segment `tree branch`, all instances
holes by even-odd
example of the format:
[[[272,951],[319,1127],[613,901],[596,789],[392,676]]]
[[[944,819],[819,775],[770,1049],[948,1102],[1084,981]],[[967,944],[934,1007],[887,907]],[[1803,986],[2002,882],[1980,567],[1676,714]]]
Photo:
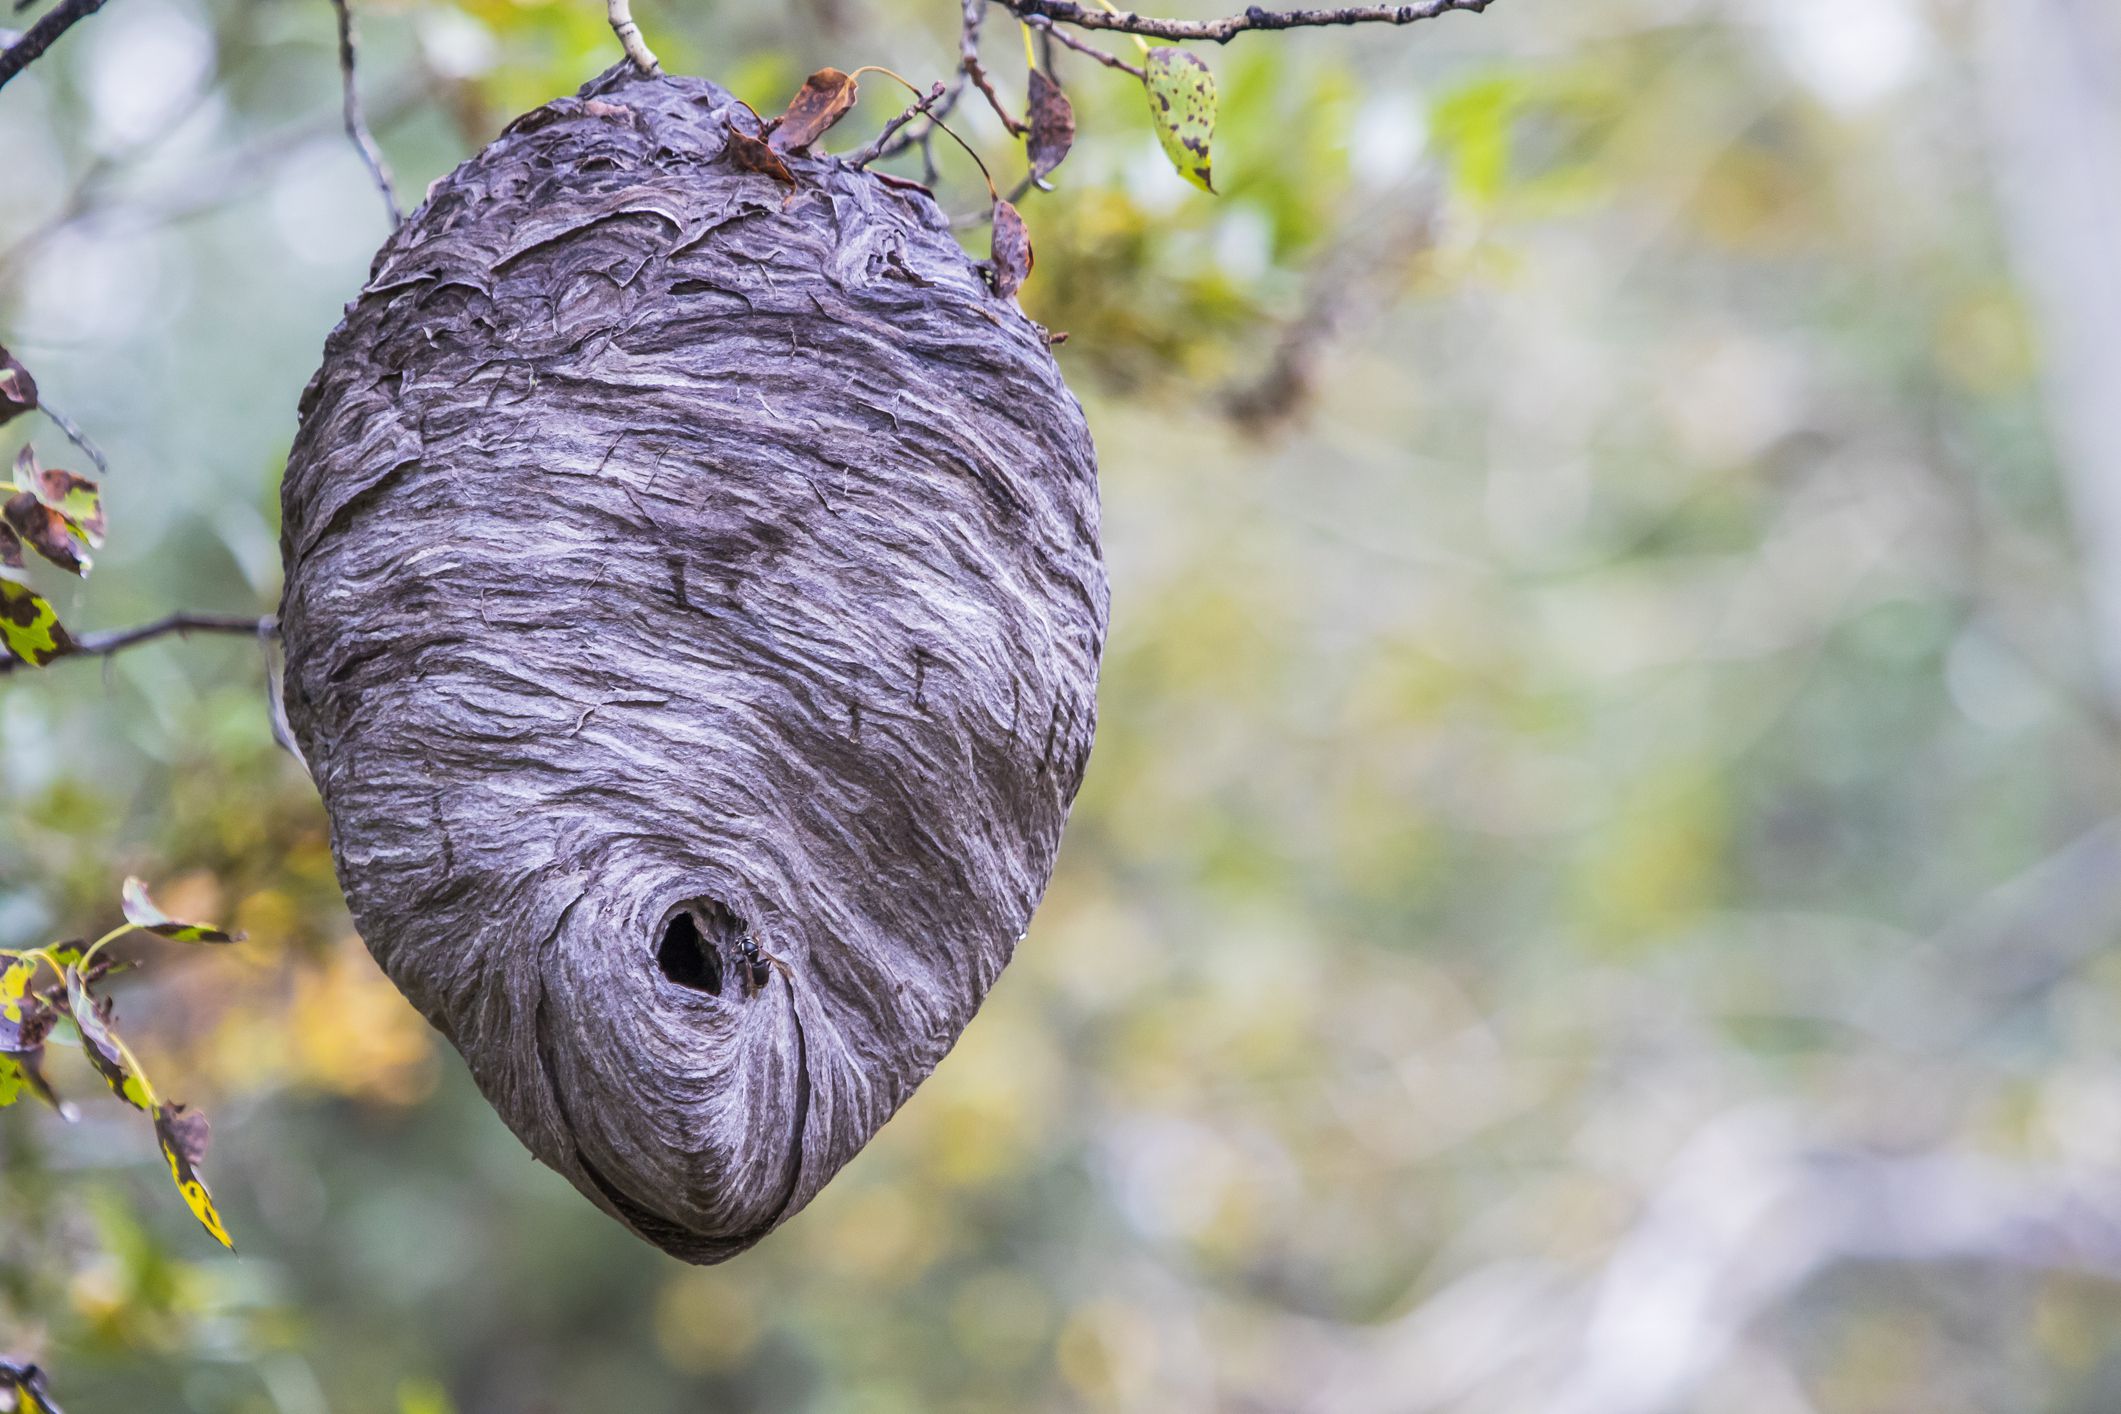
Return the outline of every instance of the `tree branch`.
[[[344,127],[347,135],[366,166],[384,201],[392,231],[399,229],[402,219],[391,174],[367,124],[356,81],[356,40],[348,0],[332,0],[337,22],[338,50],[342,78]]]
[[[963,0],[960,45],[960,70],[985,96],[1011,136],[1023,136],[1028,130],[1028,125],[1016,119],[1002,102],[985,71],[978,52],[980,30],[989,0]]]
[[[1024,21],[1048,38],[1090,58],[1103,65],[1129,74],[1138,80],[1145,82],[1147,77],[1144,70],[1065,31],[1043,16],[1027,16]]]
[[[945,85],[937,82],[929,92],[886,123],[875,139],[861,149],[848,155],[845,160],[853,167],[863,168],[885,155],[893,137],[908,123],[918,116],[927,112],[946,95]]]
[[[242,634],[254,637],[267,637],[277,633],[277,619],[270,615],[261,617],[207,613],[179,612],[149,623],[131,628],[76,636],[71,657],[107,656],[133,646],[172,634],[185,635],[195,632]],[[0,677],[24,666],[12,659],[0,661]]]
[[[1269,11],[1254,5],[1241,14],[1208,21],[1165,19],[1129,12],[1096,10],[1070,0],[997,0],[1023,20],[1039,18],[1084,29],[1115,31],[1166,40],[1194,40],[1226,43],[1241,32],[1378,23],[1404,26],[1457,10],[1480,12],[1493,0],[1423,0],[1419,4]]]
[[[626,54],[643,74],[653,77],[661,74],[659,61],[645,41],[638,26],[631,17],[630,0],[608,0],[607,14],[609,23]]]
[[[108,462],[100,449],[72,419],[50,404],[40,391],[38,410],[60,430],[76,448],[88,457],[100,476],[107,478],[109,473]]]
[[[39,57],[74,24],[99,10],[106,0],[65,0],[39,20],[14,43],[0,52],[0,87],[4,85]]]

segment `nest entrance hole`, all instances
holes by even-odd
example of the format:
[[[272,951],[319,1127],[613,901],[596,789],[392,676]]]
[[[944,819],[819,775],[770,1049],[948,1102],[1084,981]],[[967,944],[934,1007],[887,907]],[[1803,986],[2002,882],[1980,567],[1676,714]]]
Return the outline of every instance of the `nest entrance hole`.
[[[722,992],[725,971],[724,956],[749,931],[744,921],[717,900],[701,899],[680,906],[664,924],[655,959],[663,975],[671,981],[689,989],[717,996]]]

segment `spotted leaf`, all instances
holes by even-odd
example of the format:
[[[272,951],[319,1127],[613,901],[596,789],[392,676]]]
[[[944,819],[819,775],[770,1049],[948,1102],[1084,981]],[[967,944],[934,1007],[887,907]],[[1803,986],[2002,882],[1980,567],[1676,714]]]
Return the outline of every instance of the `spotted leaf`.
[[[1219,103],[1214,75],[1206,63],[1189,51],[1173,47],[1152,48],[1145,60],[1145,83],[1150,109],[1160,143],[1180,175],[1205,191],[1213,193],[1210,151]]]
[[[13,1103],[26,1090],[71,1119],[70,1109],[61,1104],[42,1072],[44,1044],[57,1019],[56,1009],[30,989],[40,965],[34,957],[8,956],[0,967],[0,1108]]]
[[[223,1246],[233,1251],[235,1247],[197,1170],[210,1141],[210,1129],[206,1116],[180,1103],[156,1103],[152,1113],[158,1142],[178,1191],[199,1223]]]
[[[122,887],[123,916],[134,926],[163,938],[177,941],[207,943],[228,943],[241,940],[245,934],[227,932],[212,925],[175,920],[162,912],[152,901],[143,882],[135,877],[129,877]]]
[[[154,1094],[145,1079],[136,1069],[114,1031],[113,1003],[107,998],[92,997],[77,967],[66,968],[68,1007],[89,1061],[117,1097],[136,1108],[150,1112],[155,1104]]]
[[[769,140],[769,145],[778,152],[799,153],[806,149],[843,117],[853,106],[858,96],[858,82],[846,72],[827,67],[811,74],[791,101]]]
[[[60,623],[51,604],[26,586],[10,579],[0,578],[0,640],[13,657],[31,666],[41,666],[74,650],[75,645]]]

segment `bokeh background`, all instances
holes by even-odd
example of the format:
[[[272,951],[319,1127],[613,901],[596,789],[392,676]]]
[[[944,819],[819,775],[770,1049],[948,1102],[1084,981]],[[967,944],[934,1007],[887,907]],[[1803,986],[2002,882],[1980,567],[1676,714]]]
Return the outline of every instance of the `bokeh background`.
[[[69,1410],[522,1414],[526,1411],[1443,1410],[1509,1414],[2003,1414],[2121,1409],[2121,60],[2121,12],[2084,0],[1504,0],[1416,27],[1246,36],[1220,51],[1219,199],[1172,175],[1128,79],[1061,53],[1084,135],[1052,192],[1023,202],[1039,258],[1024,301],[1050,327],[1099,439],[1115,600],[1098,746],[1050,895],[1017,959],[948,1061],[812,1207],[756,1250],[712,1270],[663,1259],[530,1160],[351,935],[312,790],[271,742],[255,645],[205,638],[0,679],[0,943],[101,931],[127,871],[156,879],[163,902],[247,927],[241,948],[154,955],[117,996],[152,1073],[216,1120],[207,1170],[243,1255],[219,1254],[170,1193],[143,1126],[63,1054],[55,1078],[85,1102],[76,1126],[22,1104],[0,1115],[0,1349],[44,1361]],[[301,384],[385,230],[379,201],[344,138],[325,0],[116,0],[0,96],[0,337],[110,453],[111,543],[92,582],[47,586],[76,628],[125,626],[176,607],[265,613],[277,598],[277,481]],[[369,110],[408,194],[616,55],[590,0],[361,4]],[[953,65],[958,7],[943,0],[639,3],[667,65],[720,78],[769,112],[818,64],[888,63],[924,84]],[[986,47],[1005,95],[1024,84],[1016,26],[994,15]],[[835,142],[856,144],[903,103],[877,80]],[[981,206],[970,164],[940,148],[948,204]],[[0,439],[71,463],[49,427],[25,418]],[[1021,170],[989,114],[963,126],[1002,171]]]

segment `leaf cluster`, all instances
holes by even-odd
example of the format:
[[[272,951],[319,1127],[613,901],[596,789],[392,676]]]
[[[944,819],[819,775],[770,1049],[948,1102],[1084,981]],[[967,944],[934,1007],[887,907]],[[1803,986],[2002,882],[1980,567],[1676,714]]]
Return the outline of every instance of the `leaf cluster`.
[[[10,1106],[26,1094],[35,1096],[71,1122],[77,1110],[58,1096],[44,1073],[44,1046],[56,1036],[79,1045],[90,1064],[118,1100],[149,1115],[162,1154],[177,1190],[196,1219],[223,1247],[234,1248],[199,1172],[211,1136],[206,1116],[161,1094],[117,1029],[113,1000],[95,988],[126,965],[105,954],[110,944],[137,931],[180,943],[227,944],[243,936],[211,925],[172,918],[155,904],[142,881],[128,878],[122,890],[123,923],[91,943],[73,939],[24,950],[0,950],[0,1107]]]
[[[33,446],[25,445],[17,455],[10,480],[0,482],[0,642],[9,657],[31,667],[43,666],[77,647],[50,602],[27,583],[30,554],[84,579],[93,567],[92,552],[101,548],[106,527],[99,483],[71,471],[42,466]],[[0,426],[40,406],[33,377],[4,347],[0,347]]]

